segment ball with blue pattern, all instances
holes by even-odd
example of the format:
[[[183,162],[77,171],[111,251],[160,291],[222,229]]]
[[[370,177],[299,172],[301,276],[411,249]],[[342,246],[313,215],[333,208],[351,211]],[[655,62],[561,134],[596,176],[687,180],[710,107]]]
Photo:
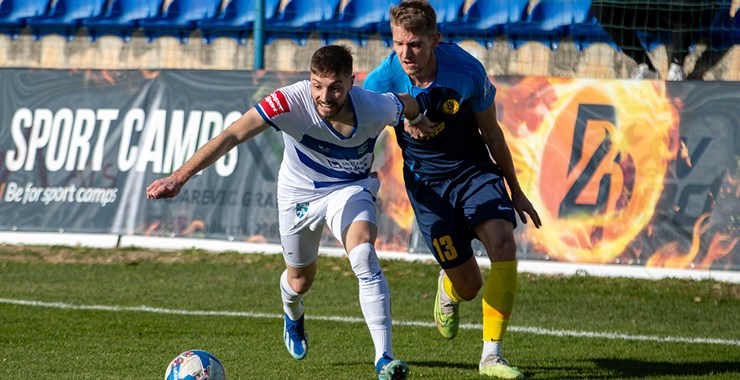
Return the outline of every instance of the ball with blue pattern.
[[[224,368],[220,361],[216,357],[210,353],[202,350],[190,350],[182,353],[172,360],[167,369],[165,376],[165,380],[225,380],[226,376]]]

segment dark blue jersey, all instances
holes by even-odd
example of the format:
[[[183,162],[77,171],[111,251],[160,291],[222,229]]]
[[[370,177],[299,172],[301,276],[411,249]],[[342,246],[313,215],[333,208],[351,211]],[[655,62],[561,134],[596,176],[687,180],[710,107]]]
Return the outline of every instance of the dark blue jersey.
[[[436,124],[433,137],[427,141],[416,140],[403,131],[403,124],[396,127],[397,141],[403,152],[404,169],[418,179],[432,180],[457,176],[473,167],[493,165],[488,150],[481,137],[474,114],[484,110],[493,103],[496,90],[490,81],[484,68],[477,59],[455,44],[441,42],[435,50],[437,61],[437,71],[435,81],[425,89],[414,86],[402,67],[395,52],[391,53],[381,64],[370,73],[364,81],[363,88],[378,92],[408,93],[416,98],[428,119]]]

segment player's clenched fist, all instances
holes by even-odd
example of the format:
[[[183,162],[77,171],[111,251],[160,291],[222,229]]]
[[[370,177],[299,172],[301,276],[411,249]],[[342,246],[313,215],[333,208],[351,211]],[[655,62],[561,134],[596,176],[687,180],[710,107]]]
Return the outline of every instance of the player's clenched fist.
[[[154,181],[146,188],[146,195],[147,199],[171,198],[178,195],[184,183],[172,176],[168,176]]]

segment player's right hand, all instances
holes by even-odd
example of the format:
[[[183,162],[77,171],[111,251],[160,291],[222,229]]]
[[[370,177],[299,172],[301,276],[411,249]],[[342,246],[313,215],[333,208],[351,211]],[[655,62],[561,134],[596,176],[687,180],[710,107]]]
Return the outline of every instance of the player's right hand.
[[[427,140],[433,137],[433,127],[436,125],[428,119],[426,115],[422,115],[422,119],[417,123],[413,125],[409,124],[407,120],[404,123],[404,128],[405,132],[409,134],[413,138],[419,140]]]
[[[184,183],[176,179],[174,176],[170,175],[170,176],[158,179],[152,182],[146,189],[146,198],[151,199],[172,198],[178,195]]]

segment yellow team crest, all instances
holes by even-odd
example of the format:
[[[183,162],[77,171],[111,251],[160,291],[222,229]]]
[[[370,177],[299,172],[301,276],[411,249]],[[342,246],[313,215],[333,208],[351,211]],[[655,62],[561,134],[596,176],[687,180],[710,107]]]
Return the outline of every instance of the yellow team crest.
[[[445,114],[452,115],[456,114],[458,112],[459,108],[459,103],[454,99],[448,99],[444,104],[442,108],[442,110]]]

